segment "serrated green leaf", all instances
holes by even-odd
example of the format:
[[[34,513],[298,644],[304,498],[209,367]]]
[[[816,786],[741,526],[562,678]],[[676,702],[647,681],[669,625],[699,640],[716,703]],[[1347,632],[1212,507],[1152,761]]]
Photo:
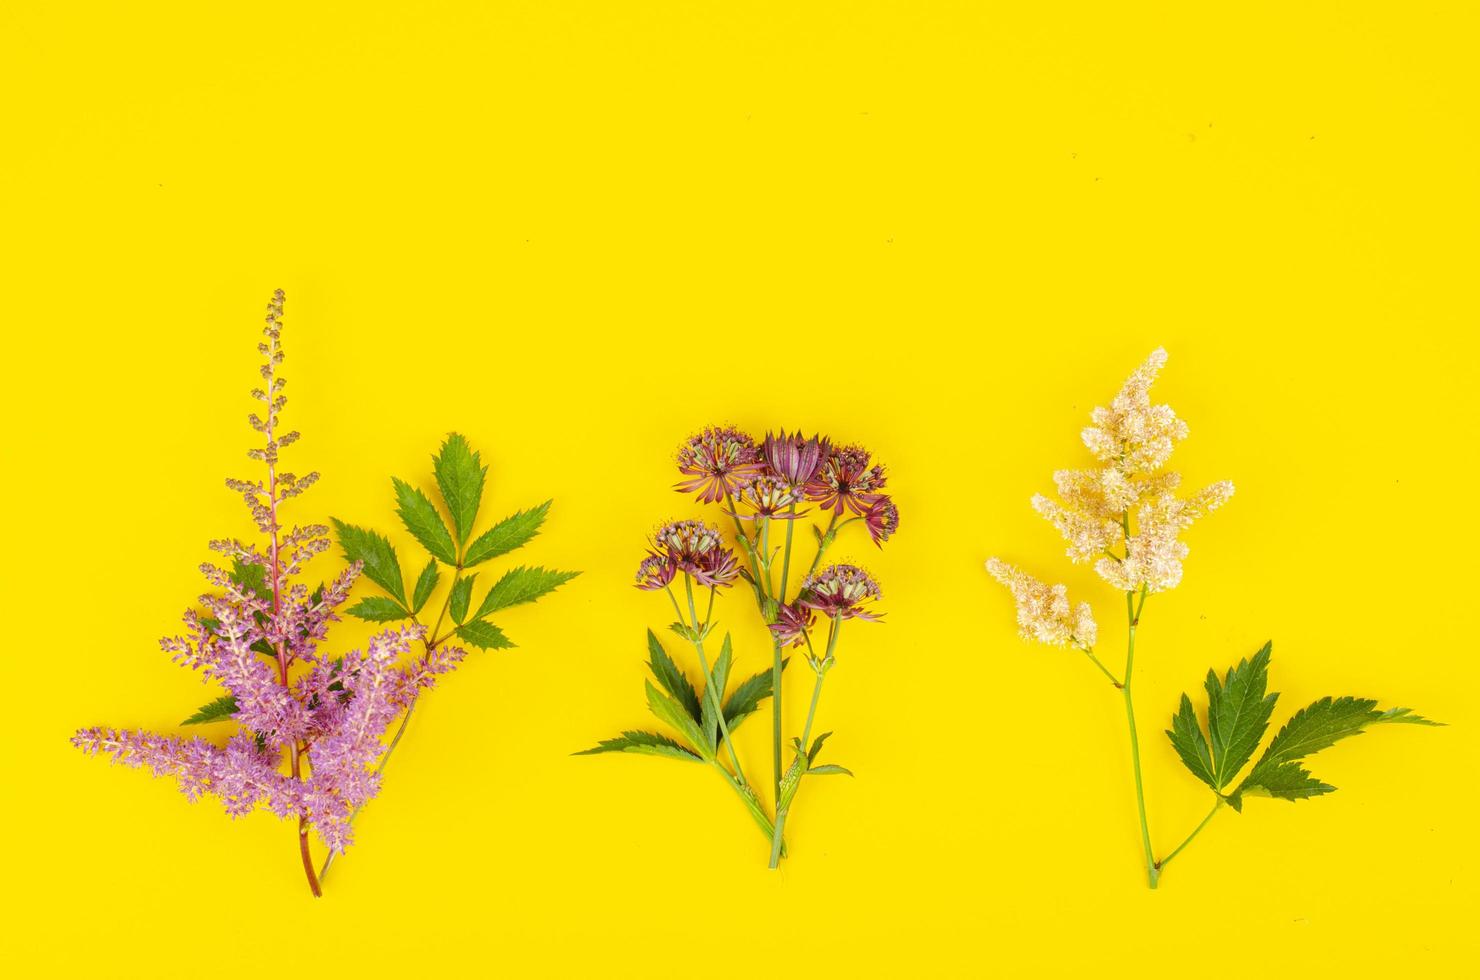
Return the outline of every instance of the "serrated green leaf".
[[[767,669],[748,678],[736,687],[724,704],[726,722],[732,733],[739,724],[757,710],[760,702],[772,694],[772,669]],[[789,663],[788,658],[783,661],[783,672]]]
[[[718,716],[715,706],[721,704],[731,665],[732,655],[730,636],[726,634],[720,655],[711,666],[712,684],[712,696],[707,686],[701,700],[701,727],[706,737],[708,745],[713,749],[718,746],[719,732]]]
[[[179,724],[184,725],[191,725],[208,723],[230,719],[238,709],[237,701],[234,696],[227,695],[217,699],[201,707],[192,715]]]
[[[621,752],[661,756],[696,762],[703,761],[701,757],[670,738],[659,734],[642,731],[626,731],[616,738],[602,740],[596,747],[572,754],[577,755],[589,755],[613,752]]]
[[[381,596],[367,596],[346,610],[348,614],[365,621],[374,622],[391,622],[407,618],[410,614],[395,600]]]
[[[526,511],[520,511],[500,522],[469,544],[464,557],[464,567],[469,567],[502,555],[521,547],[537,535],[553,501],[548,500],[537,507]]]
[[[471,451],[465,438],[456,432],[449,434],[434,461],[434,473],[442,497],[451,516],[458,544],[465,544],[474,525],[485,482],[486,467],[482,466],[479,454]]]
[[[449,597],[449,611],[455,623],[462,624],[466,620],[471,598],[472,589],[476,575],[469,575],[455,581]],[[481,618],[483,614],[481,609],[477,618]]]
[[[648,630],[649,668],[663,689],[679,703],[696,723],[701,719],[701,713],[698,695],[688,678],[670,657],[666,653],[660,642],[652,630]]]
[[[816,759],[824,743],[833,733],[829,731],[823,733],[816,738],[807,754],[807,760],[809,765]]]
[[[397,478],[392,478],[397,500],[397,512],[404,526],[433,557],[447,565],[457,565],[456,547],[446,526],[432,501],[420,490]]]
[[[581,573],[549,570],[541,567],[520,567],[508,570],[488,592],[475,615],[480,618],[515,605],[533,602],[574,578]]]
[[[498,627],[485,621],[475,619],[459,626],[456,631],[456,635],[471,645],[485,650],[513,648],[515,646]]]
[[[854,776],[853,772],[843,766],[831,764],[814,766],[806,770],[805,775],[821,775],[842,774]]]
[[[1334,791],[1335,787],[1319,781],[1300,765],[1299,761],[1373,725],[1386,723],[1425,724],[1427,720],[1404,708],[1379,711],[1374,700],[1347,697],[1323,698],[1300,710],[1281,728],[1249,775],[1233,795],[1266,795],[1289,800],[1304,799]]]
[[[1181,698],[1179,712],[1173,716],[1171,729],[1167,730],[1166,734],[1186,767],[1198,778],[1216,792],[1218,787],[1209,748],[1190,698],[1184,693]]]
[[[1227,672],[1221,682],[1214,671],[1209,671],[1204,685],[1209,697],[1208,732],[1217,790],[1225,788],[1250,759],[1263,736],[1278,694],[1265,694],[1272,644],[1267,643],[1251,658],[1243,660]]]
[[[419,576],[414,586],[412,598],[412,612],[417,613],[423,608],[437,586],[440,576],[437,559],[433,558],[428,563]]]
[[[712,757],[713,753],[706,744],[703,733],[698,724],[679,703],[657,688],[649,681],[644,681],[646,697],[650,709],[658,718],[678,730],[694,749],[698,751],[707,759]]]
[[[264,565],[246,562],[238,558],[233,558],[233,569],[229,577],[246,592],[264,600],[271,600],[272,592],[267,580],[268,570]]]
[[[363,574],[400,602],[405,603],[404,582],[395,550],[386,538],[373,531],[348,524],[333,518],[337,538],[346,560],[362,562]]]

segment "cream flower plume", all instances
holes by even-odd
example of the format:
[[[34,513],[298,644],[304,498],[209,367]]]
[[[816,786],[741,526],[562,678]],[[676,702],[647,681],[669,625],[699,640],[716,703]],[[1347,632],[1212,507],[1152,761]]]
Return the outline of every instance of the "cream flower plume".
[[[1088,650],[1094,646],[1098,633],[1090,605],[1086,601],[1072,607],[1067,595],[1067,587],[1063,585],[1048,585],[995,557],[986,562],[988,572],[1010,590],[1017,604],[1018,621],[1023,637],[1056,646],[1073,646]]]

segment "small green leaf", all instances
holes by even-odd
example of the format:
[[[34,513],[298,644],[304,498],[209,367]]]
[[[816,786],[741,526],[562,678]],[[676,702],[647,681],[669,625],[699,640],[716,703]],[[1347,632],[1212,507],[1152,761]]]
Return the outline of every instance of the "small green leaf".
[[[855,775],[848,769],[839,765],[827,764],[826,765],[814,766],[806,770],[806,775],[822,775],[843,774],[851,777]]]
[[[807,760],[809,764],[815,761],[826,739],[831,736],[832,732],[824,732],[815,739],[811,748],[807,754]]]
[[[576,572],[553,571],[540,567],[517,567],[506,572],[488,592],[475,615],[480,618],[514,605],[533,602],[580,574]]]
[[[362,561],[365,576],[380,586],[400,602],[405,603],[404,583],[396,554],[388,540],[376,532],[344,523],[334,518],[337,537],[346,561]]]
[[[418,489],[397,478],[392,478],[398,504],[397,511],[405,527],[432,556],[447,565],[457,565],[456,548],[444,522],[429,498]]]
[[[233,570],[230,575],[231,579],[246,592],[265,600],[271,600],[272,592],[267,580],[268,569],[260,564],[245,562],[238,558],[233,558]]]
[[[472,588],[477,575],[470,575],[456,580],[452,588],[449,599],[449,611],[455,623],[462,624],[466,620],[471,597]],[[481,609],[478,614],[478,618],[482,617],[483,613]]]
[[[420,574],[414,587],[412,599],[412,612],[417,613],[423,608],[438,584],[440,577],[437,560],[433,557]]]
[[[1179,712],[1173,716],[1172,727],[1166,734],[1188,770],[1215,791],[1219,790],[1208,745],[1190,698],[1184,693],[1181,698]]]
[[[573,754],[577,755],[589,755],[613,752],[622,752],[662,756],[695,762],[703,761],[701,757],[667,736],[643,731],[625,731],[620,737],[603,740],[595,747]]]
[[[1267,643],[1250,659],[1243,660],[1226,673],[1222,681],[1210,670],[1204,683],[1209,697],[1208,732],[1217,790],[1226,787],[1250,759],[1263,736],[1278,694],[1265,694],[1272,643]]]
[[[726,721],[732,733],[740,723],[757,710],[760,702],[772,694],[772,669],[767,669],[748,678],[736,687],[725,703],[724,710]],[[789,658],[783,661],[783,672],[789,663]]]
[[[441,495],[451,516],[458,544],[466,543],[475,521],[485,482],[486,467],[482,466],[479,454],[471,451],[465,438],[456,432],[449,434],[434,461],[434,472]]]
[[[704,732],[709,746],[712,750],[718,746],[719,731],[718,716],[715,709],[715,704],[722,704],[723,693],[727,684],[732,657],[730,636],[726,634],[720,655],[711,666],[711,673],[713,678],[712,695],[707,688],[701,700],[701,727]]]
[[[238,707],[235,697],[228,695],[217,699],[201,707],[191,716],[179,724],[185,725],[203,724],[230,719],[236,712]]]
[[[648,629],[649,668],[663,689],[681,705],[696,723],[701,719],[701,711],[697,693],[688,678],[670,657],[666,653],[657,637],[652,631]]]
[[[521,547],[537,535],[553,501],[547,501],[531,510],[518,512],[497,524],[468,545],[463,562],[465,568],[502,555]]]
[[[661,691],[650,682],[644,681],[648,705],[653,714],[679,731],[694,749],[698,750],[707,759],[713,757],[713,752],[707,747],[704,735],[697,722],[672,698]]]
[[[392,622],[406,618],[410,615],[397,601],[381,596],[369,596],[363,598],[353,606],[346,610],[348,614],[365,621],[374,622]]]
[[[456,631],[456,635],[471,645],[485,650],[514,648],[515,644],[508,640],[497,626],[482,620],[473,620],[459,626]]]

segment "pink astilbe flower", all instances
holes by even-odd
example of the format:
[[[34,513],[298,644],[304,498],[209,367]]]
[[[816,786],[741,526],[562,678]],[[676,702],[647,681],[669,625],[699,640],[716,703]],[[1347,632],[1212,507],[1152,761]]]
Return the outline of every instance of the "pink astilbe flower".
[[[769,473],[793,488],[803,487],[812,480],[831,448],[828,439],[815,435],[809,439],[803,437],[800,431],[790,435],[783,431],[778,434],[766,433],[761,449],[761,456]]]
[[[884,468],[880,465],[871,465],[869,452],[858,446],[847,446],[830,451],[805,489],[807,498],[817,503],[825,510],[830,509],[840,516],[846,510],[863,517],[886,483]]]
[[[1074,646],[1086,649],[1093,648],[1097,638],[1097,629],[1091,606],[1086,602],[1071,606],[1065,585],[1048,585],[1007,563],[993,557],[985,565],[992,576],[1009,589],[1016,603],[1018,623],[1023,637],[1054,646]]]
[[[675,485],[680,492],[697,492],[700,503],[718,502],[737,492],[761,471],[760,453],[753,438],[732,427],[710,426],[688,440],[678,450],[677,461],[680,472],[690,478]]]
[[[863,608],[865,603],[871,603],[881,597],[881,590],[875,581],[861,568],[848,564],[833,564],[809,577],[804,584],[799,603],[827,618],[849,619],[854,617],[876,622],[881,617]]]

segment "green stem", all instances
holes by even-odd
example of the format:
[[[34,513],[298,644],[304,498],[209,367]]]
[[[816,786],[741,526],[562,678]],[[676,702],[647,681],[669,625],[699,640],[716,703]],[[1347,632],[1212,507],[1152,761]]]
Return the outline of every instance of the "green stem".
[[[832,515],[827,530],[824,534],[822,540],[819,544],[818,550],[809,569],[807,578],[810,578],[816,571],[826,550],[826,544],[828,537],[837,528],[838,514],[836,511]]]
[[[1080,648],[1087,657],[1111,682],[1118,689],[1123,688],[1121,681],[1095,656],[1091,648],[1081,646]]]
[[[810,744],[810,737],[827,667],[817,670],[816,680],[805,723],[796,765],[804,768],[798,774],[798,784],[805,773],[804,766],[810,762],[806,757]],[[776,869],[782,855],[784,827],[795,792],[794,787],[789,797],[784,800],[778,797],[776,817],[769,868]],[[840,631],[841,618],[834,618],[823,664],[830,666]]]
[[[692,585],[692,577],[686,571],[685,576],[686,593],[694,638],[693,642],[705,679],[705,695],[710,701],[716,716],[723,740],[733,763],[736,777],[748,788],[738,756],[732,744],[728,726],[719,697],[715,690],[715,678],[709,667],[702,640],[698,639],[698,620]]]
[[[1211,820],[1224,804],[1224,800],[1221,796],[1216,798],[1216,802],[1211,810],[1181,844],[1176,847],[1170,854],[1156,863],[1156,868],[1160,872],[1190,843]]]
[[[1127,591],[1128,635],[1127,660],[1122,688],[1129,732],[1135,788],[1143,849],[1147,870],[1148,886],[1153,889],[1157,887],[1159,871],[1153,855],[1145,804],[1145,798],[1140,760],[1139,746],[1132,694],[1132,676],[1134,661],[1135,640],[1138,621],[1137,611],[1134,605],[1134,593]],[[1142,606],[1146,595],[1143,589]]]
[[[769,841],[773,841],[776,837],[772,822],[753,791],[746,785],[734,777],[717,761],[710,762],[741,799],[749,812]]]
[[[755,556],[755,547],[753,544],[745,548],[752,573],[752,585],[759,606],[764,610],[765,606],[764,598],[768,597],[762,590],[759,572]],[[750,543],[750,538],[745,532],[738,514],[738,510],[731,494],[727,489],[725,499],[729,512],[732,517],[737,536]]]
[[[782,682],[783,676],[783,643],[778,639],[774,639],[773,644],[772,686],[773,713],[773,754],[774,800],[779,806],[782,780],[783,732]],[[786,600],[795,524],[796,502],[789,507],[794,519],[786,520],[786,529],[782,576],[777,601],[784,604]]]

